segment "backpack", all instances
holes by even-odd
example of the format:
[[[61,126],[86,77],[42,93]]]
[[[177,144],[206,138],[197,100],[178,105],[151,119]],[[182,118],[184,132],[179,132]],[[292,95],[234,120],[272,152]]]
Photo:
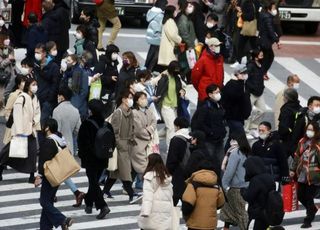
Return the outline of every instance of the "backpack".
[[[96,157],[100,159],[107,159],[112,157],[114,149],[115,149],[116,145],[116,141],[113,128],[111,124],[109,122],[105,122],[103,126],[104,127],[99,127],[99,125],[94,120],[90,119],[87,120],[92,123],[98,130],[96,134],[94,146],[94,152]]]
[[[180,139],[181,139],[187,143],[186,151],[180,164],[180,167],[183,169],[187,168],[186,167],[191,154],[190,149],[190,143],[184,136],[178,135],[176,136],[174,137],[176,137]]]
[[[8,119],[6,123],[6,127],[10,129],[12,126],[14,122],[13,117],[13,109],[12,109]],[[23,98],[23,102],[22,107],[24,107],[25,103],[25,97],[21,95]]]
[[[268,194],[265,212],[268,222],[268,224],[273,226],[278,225],[280,225],[282,222],[284,217],[283,204],[283,200],[281,195],[280,192],[273,190],[268,193]]]
[[[206,106],[206,108],[211,108],[211,106],[210,102],[206,101],[203,105],[199,106],[194,113],[191,119],[191,131],[200,130],[202,129],[199,126],[198,128],[199,120],[198,122],[199,113],[200,109],[204,106]]]

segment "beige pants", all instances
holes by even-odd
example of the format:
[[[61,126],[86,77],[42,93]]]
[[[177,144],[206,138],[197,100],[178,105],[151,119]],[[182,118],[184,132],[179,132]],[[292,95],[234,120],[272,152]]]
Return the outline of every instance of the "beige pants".
[[[250,97],[252,107],[252,111],[250,117],[246,120],[245,125],[245,130],[248,131],[251,129],[257,129],[259,124],[262,120],[261,120],[264,115],[264,114],[266,111],[267,110],[265,101],[263,95],[262,95],[259,97],[257,97],[251,94]]]
[[[100,49],[104,47],[103,44],[103,33],[106,27],[106,22],[109,21],[113,24],[112,28],[108,43],[106,44],[114,44],[114,43],[119,31],[120,31],[122,25],[121,24],[119,17],[110,18],[104,17],[100,17],[102,18],[98,18],[98,19],[100,26],[98,29],[98,44],[97,48]]]
[[[176,119],[177,115],[177,109],[166,106],[162,106],[161,110],[161,114],[166,128],[166,140],[167,150],[168,152],[170,141],[175,134],[174,125],[174,120]]]

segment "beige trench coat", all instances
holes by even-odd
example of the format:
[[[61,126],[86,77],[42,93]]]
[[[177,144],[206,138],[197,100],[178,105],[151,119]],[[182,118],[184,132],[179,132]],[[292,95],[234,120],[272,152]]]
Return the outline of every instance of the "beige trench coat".
[[[110,178],[116,179],[120,179],[123,181],[132,181],[131,174],[131,161],[129,152],[132,150],[133,142],[134,142],[133,135],[133,114],[130,108],[128,111],[121,106],[114,112],[112,116],[111,121],[114,131],[116,140],[116,145],[118,152],[118,168],[115,172],[110,172]]]
[[[157,122],[155,116],[152,111],[153,110],[148,109],[144,112],[140,110],[133,110],[134,122],[134,138],[137,144],[132,147],[131,156],[132,166],[136,173],[144,173],[148,163],[147,158],[147,150],[148,144],[150,144],[157,127],[156,128]]]

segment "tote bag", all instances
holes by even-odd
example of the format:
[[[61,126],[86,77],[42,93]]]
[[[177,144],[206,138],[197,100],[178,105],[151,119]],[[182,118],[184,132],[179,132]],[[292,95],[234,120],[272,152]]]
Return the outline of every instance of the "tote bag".
[[[284,212],[290,212],[295,211],[299,209],[297,193],[298,187],[298,183],[296,182],[292,182],[290,183],[282,186],[283,195],[282,193],[283,202]]]
[[[57,145],[59,152],[52,159],[45,162],[44,165],[44,173],[47,180],[48,180],[52,187],[56,187],[58,186],[67,179],[75,174],[80,171],[80,167],[76,160],[74,158],[71,153],[67,148],[62,149],[56,144]]]
[[[244,21],[243,24],[240,34],[244,36],[256,36],[257,30],[257,20],[255,19],[251,21]]]
[[[28,156],[28,137],[23,137],[15,136],[11,139],[9,153],[9,158],[27,158]]]
[[[93,99],[100,99],[101,92],[102,86],[100,78],[99,80],[97,80],[91,83],[90,88],[89,97],[89,101]]]
[[[117,148],[115,148],[113,153],[112,157],[108,159],[108,165],[107,170],[110,171],[116,171],[118,169],[118,165],[117,161],[118,157],[118,153]]]

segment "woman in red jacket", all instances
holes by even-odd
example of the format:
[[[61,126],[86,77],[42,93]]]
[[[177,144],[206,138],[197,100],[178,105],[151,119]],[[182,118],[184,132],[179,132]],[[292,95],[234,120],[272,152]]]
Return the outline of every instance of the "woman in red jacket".
[[[218,85],[220,89],[223,87],[224,75],[224,61],[223,57],[220,53],[220,48],[221,42],[217,38],[211,37],[213,38],[206,38],[206,42],[207,48],[203,52],[200,58],[195,65],[192,71],[192,83],[198,93],[198,101],[200,102],[204,101],[207,97],[206,89],[208,85],[214,84]]]
[[[35,13],[37,15],[38,19],[38,21],[40,21],[42,14],[42,0],[27,0],[25,1],[24,14],[23,25],[24,27],[28,27],[29,26],[28,17],[31,12]]]

